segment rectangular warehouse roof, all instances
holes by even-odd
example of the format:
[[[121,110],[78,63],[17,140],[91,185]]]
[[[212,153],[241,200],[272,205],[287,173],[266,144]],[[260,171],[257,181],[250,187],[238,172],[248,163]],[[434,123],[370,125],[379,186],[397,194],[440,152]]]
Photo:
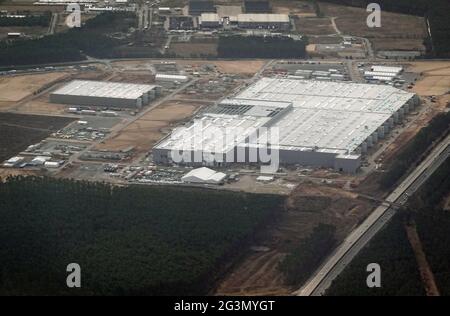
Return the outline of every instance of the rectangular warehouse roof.
[[[310,80],[301,80],[270,78],[263,78],[249,87],[236,96],[237,99],[246,99],[270,101],[277,101],[292,102],[294,107],[314,109],[322,109],[340,111],[356,111],[363,112],[392,114],[405,104],[414,94],[403,91],[390,86],[363,84],[347,82],[329,82]]]
[[[84,80],[75,80],[61,88],[56,90],[51,94],[58,95],[85,96],[90,97],[116,98],[123,99],[136,99],[140,97],[144,94],[156,88],[158,86],[152,85],[140,84],[98,81]]]
[[[260,14],[256,13],[254,14],[238,14],[237,19],[238,23],[289,23],[290,21],[289,16],[286,14],[266,14],[262,13]]]
[[[201,24],[202,23],[206,22],[213,23],[218,23],[220,22],[220,18],[218,14],[216,13],[202,13],[199,20]]]
[[[415,95],[389,86],[339,82],[325,82],[321,81],[263,78],[239,94],[235,98],[270,101],[279,101],[292,102],[293,109],[271,126],[278,127],[280,132],[280,146],[305,150],[314,148],[318,151],[342,153],[343,152],[352,152],[368,137]]]

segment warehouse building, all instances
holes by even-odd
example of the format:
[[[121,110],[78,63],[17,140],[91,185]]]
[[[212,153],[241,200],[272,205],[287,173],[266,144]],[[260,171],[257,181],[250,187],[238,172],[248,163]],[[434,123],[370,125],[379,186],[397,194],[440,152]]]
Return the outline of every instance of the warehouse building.
[[[343,172],[354,173],[360,168],[362,156],[380,139],[384,138],[397,122],[401,122],[406,114],[419,104],[419,99],[416,95],[388,86],[341,82],[331,82],[311,80],[299,80],[272,78],[262,78],[231,99],[224,100],[189,124],[175,129],[172,134],[160,141],[153,149],[153,159],[158,164],[177,164],[222,166],[231,163],[264,163],[259,153],[255,159],[250,154],[252,150],[260,148],[265,142],[270,152],[277,152],[280,164],[330,168]],[[223,138],[220,131],[226,129],[230,131],[239,130],[236,138]],[[276,143],[272,141],[267,145],[268,135],[273,129],[278,133]],[[245,152],[244,161],[238,155]]]
[[[211,169],[205,167],[201,167],[193,170],[188,173],[181,178],[182,181],[187,183],[210,184],[219,184],[223,183],[225,178],[226,178],[226,174],[221,172],[217,172]]]
[[[126,108],[139,108],[147,104],[157,96],[160,92],[160,87],[155,85],[137,84],[128,83],[108,82],[85,80],[74,80],[63,87],[55,91],[50,94],[50,102],[64,104],[84,106],[96,106]]]
[[[217,28],[221,26],[222,24],[222,22],[218,14],[214,13],[202,13],[200,17],[199,18],[199,24],[201,28]]]
[[[288,15],[284,14],[266,14],[262,13],[260,14],[239,14],[237,17],[237,23],[240,28],[251,29],[266,29],[289,30],[290,28],[290,20]]]

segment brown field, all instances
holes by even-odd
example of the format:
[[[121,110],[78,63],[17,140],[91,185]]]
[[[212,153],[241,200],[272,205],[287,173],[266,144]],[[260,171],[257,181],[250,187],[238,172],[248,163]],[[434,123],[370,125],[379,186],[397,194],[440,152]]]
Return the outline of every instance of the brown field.
[[[450,91],[450,62],[414,62],[408,69],[408,71],[420,73],[425,77],[417,82],[413,90],[415,92],[420,95],[424,96],[439,95],[444,95]]]
[[[335,29],[334,29],[331,21],[329,17],[321,18],[303,18],[301,17],[297,19],[296,18],[295,23],[297,31],[303,34],[310,35],[325,35],[336,34]]]
[[[410,39],[388,38],[374,38],[370,40],[374,49],[378,51],[383,50],[408,50],[421,51],[425,51],[425,47],[424,47],[422,39]]]
[[[14,111],[18,113],[30,114],[51,115],[60,115],[65,113],[68,106],[67,105],[50,103],[48,100],[48,94],[39,97],[33,100],[28,101],[23,103],[18,106],[14,107]]]
[[[100,150],[105,150],[118,151],[133,146],[138,153],[147,153],[153,146],[157,142],[165,135],[170,132],[170,128],[177,123],[191,117],[192,114],[204,104],[198,102],[174,101],[167,101],[146,113],[146,114],[122,130],[116,135],[96,147]]]
[[[39,89],[45,85],[55,81],[66,76],[68,73],[58,72],[53,73],[37,74],[28,75],[24,75],[8,77],[4,77],[0,78],[0,107],[2,102],[15,102],[19,101],[28,96]]]
[[[217,49],[218,43],[183,43],[172,43],[170,46],[169,52],[174,53],[178,56],[183,57],[199,57],[202,55],[217,56]]]
[[[366,23],[368,14],[365,9],[326,3],[320,3],[321,9],[326,16],[331,17],[337,17],[336,22],[338,29],[344,34],[365,37],[372,39],[395,39],[385,43],[382,49],[400,49],[398,48],[413,49],[417,44],[417,40],[421,41],[426,35],[424,19],[420,17],[402,14],[387,12],[382,13],[381,21],[382,27],[378,28],[369,28]],[[381,43],[375,42],[379,45]]]
[[[286,14],[307,17],[315,17],[316,15],[313,6],[307,1],[285,1],[276,1],[272,2],[273,13]]]
[[[284,285],[283,276],[278,269],[278,265],[292,247],[308,236],[316,225],[320,223],[334,224],[337,228],[337,236],[340,241],[354,228],[361,219],[367,216],[373,206],[370,202],[361,200],[351,193],[336,188],[306,184],[296,188],[289,197],[286,205],[286,209],[279,221],[270,228],[266,235],[261,237],[258,246],[267,247],[267,251],[251,251],[220,283],[215,294],[220,295],[288,295],[297,289]]]
[[[0,139],[0,161],[7,159],[25,149],[30,145],[35,143],[47,137],[52,133],[60,129],[70,123],[73,119],[62,117],[55,117],[35,115],[26,115],[7,113],[0,113],[0,135],[2,136]]]

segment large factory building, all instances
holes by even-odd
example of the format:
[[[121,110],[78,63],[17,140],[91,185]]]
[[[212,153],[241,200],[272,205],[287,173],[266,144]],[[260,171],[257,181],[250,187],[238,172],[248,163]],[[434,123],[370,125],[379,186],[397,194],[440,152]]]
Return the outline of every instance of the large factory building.
[[[74,80],[63,87],[55,91],[50,94],[50,102],[63,104],[85,106],[98,106],[124,108],[139,108],[147,104],[157,96],[160,92],[160,87],[155,85],[137,84],[128,83],[108,82],[85,80]]]
[[[220,165],[228,164],[231,158],[237,158],[236,153],[260,146],[269,138],[264,136],[268,129],[278,130],[277,141],[269,143],[270,151],[277,151],[280,164],[330,168],[343,172],[354,173],[360,168],[362,156],[380,139],[384,138],[396,123],[401,122],[406,114],[419,104],[419,98],[414,94],[386,85],[376,85],[342,82],[332,82],[270,78],[262,78],[233,98],[224,100],[188,124],[173,130],[172,134],[160,141],[153,149],[153,158],[156,163],[165,164]],[[237,139],[220,139],[219,130],[240,130]],[[232,163],[254,163],[246,153],[246,160],[239,161],[231,159]],[[262,133],[258,130],[266,128]],[[186,160],[180,162],[180,157]]]
[[[289,30],[291,26],[289,16],[286,14],[272,14],[270,13],[266,14],[262,13],[260,14],[241,14],[237,15],[237,23],[240,28],[251,29],[268,29],[285,30]]]

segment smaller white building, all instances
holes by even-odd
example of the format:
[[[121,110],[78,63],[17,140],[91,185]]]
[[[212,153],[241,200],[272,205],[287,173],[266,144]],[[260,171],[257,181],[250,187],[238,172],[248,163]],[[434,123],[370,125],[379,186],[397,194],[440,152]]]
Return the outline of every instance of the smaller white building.
[[[166,74],[158,73],[157,75],[156,73],[155,79],[156,81],[167,82],[187,82],[189,79],[189,77],[184,75]]]
[[[219,184],[223,183],[224,179],[226,178],[226,174],[221,172],[217,172],[211,169],[205,167],[201,167],[193,170],[183,176],[181,180],[184,182],[191,183],[196,183],[215,184]]]

